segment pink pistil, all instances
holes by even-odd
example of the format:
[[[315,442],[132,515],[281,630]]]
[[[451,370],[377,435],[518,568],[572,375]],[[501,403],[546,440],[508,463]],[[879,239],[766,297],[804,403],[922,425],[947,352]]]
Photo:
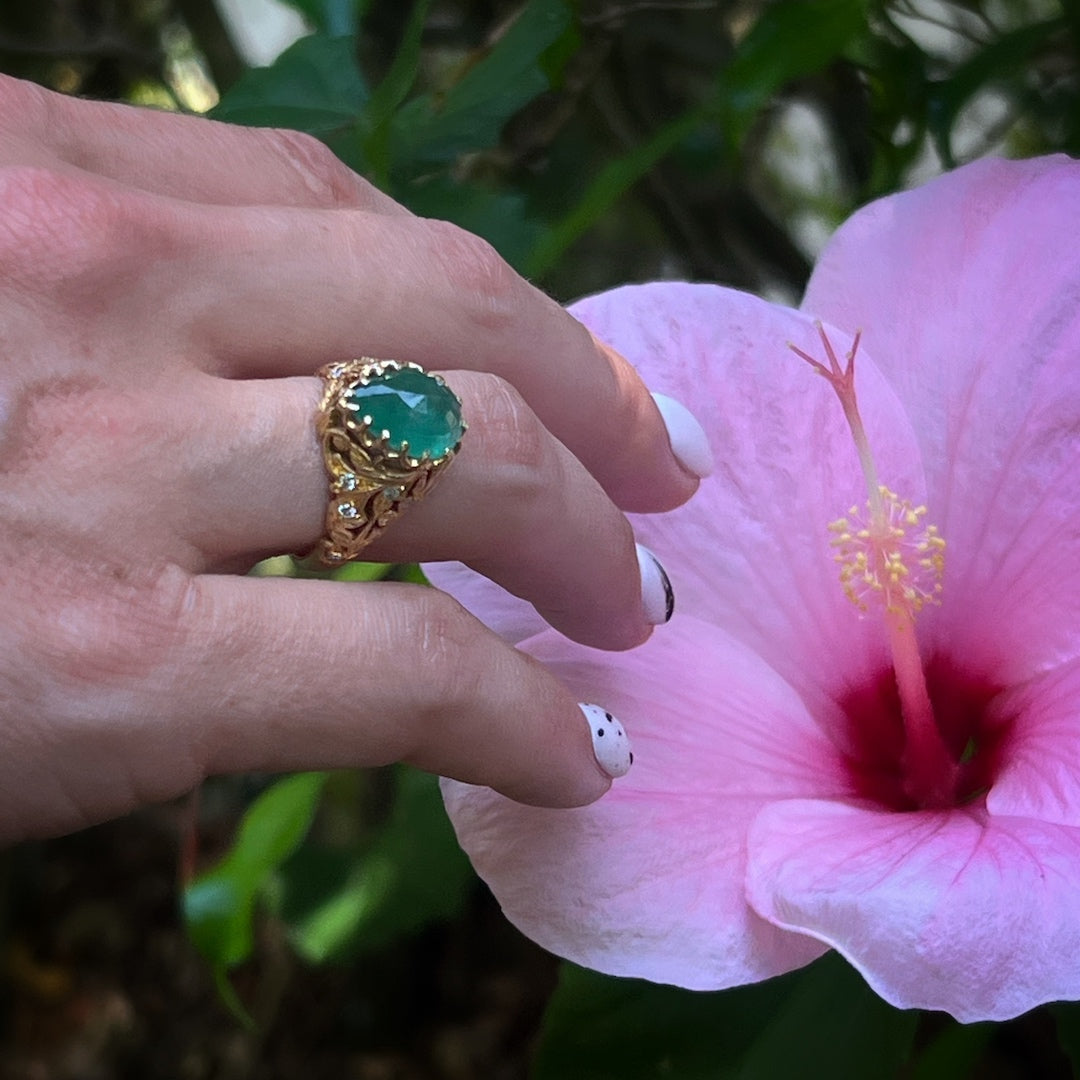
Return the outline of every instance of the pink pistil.
[[[882,590],[885,621],[906,739],[902,759],[905,792],[919,807],[934,808],[955,805],[960,767],[946,745],[936,721],[915,633],[915,616],[919,606],[902,587],[902,580],[897,588]],[[881,582],[897,581],[897,572],[908,572],[901,563],[898,571],[894,532],[889,513],[890,500],[894,506],[896,497],[879,483],[876,467],[859,410],[855,391],[855,359],[861,336],[858,332],[842,366],[822,325],[816,323],[829,365],[823,364],[792,344],[790,348],[828,381],[838,397],[853,438],[868,490],[869,527],[859,534],[865,578],[881,590]],[[942,545],[934,531],[932,543]]]

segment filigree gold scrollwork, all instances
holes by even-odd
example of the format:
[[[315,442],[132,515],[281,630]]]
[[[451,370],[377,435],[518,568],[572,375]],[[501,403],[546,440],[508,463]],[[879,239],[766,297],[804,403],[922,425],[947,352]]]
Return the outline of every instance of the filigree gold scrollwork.
[[[361,359],[347,363],[329,365],[318,372],[324,379],[324,390],[315,424],[330,482],[330,495],[326,515],[324,536],[315,550],[323,563],[332,567],[356,558],[402,511],[407,503],[422,497],[459,450],[460,441],[437,459],[424,452],[419,458],[410,455],[407,441],[396,447],[389,445],[390,432],[370,430],[370,419],[344,404],[351,389],[387,372],[408,367],[424,370],[417,365],[390,360]]]

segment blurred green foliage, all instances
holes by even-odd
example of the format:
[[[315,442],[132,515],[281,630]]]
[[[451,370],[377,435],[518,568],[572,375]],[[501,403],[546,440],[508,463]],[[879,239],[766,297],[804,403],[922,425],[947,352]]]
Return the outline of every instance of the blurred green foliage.
[[[830,953],[804,971],[738,990],[703,993],[631,980],[613,980],[567,964],[551,1002],[535,1064],[534,1080],[644,1080],[671,1075],[683,1080],[766,1080],[797,1076],[802,1080],[851,1080],[894,1075],[910,1056],[918,1014],[896,1010],[882,1002],[844,961]]]
[[[269,914],[279,921],[292,948],[308,963],[345,963],[426,927],[430,922],[458,916],[473,884],[472,873],[444,814],[435,777],[403,768],[332,776],[322,773],[297,774],[275,781],[249,805],[228,854],[186,887],[182,906],[192,940],[211,966],[224,999],[242,1021],[251,1022],[228,980],[229,973],[253,957],[258,919]],[[321,821],[313,831],[317,807],[325,795]]]
[[[315,29],[269,68],[249,72],[228,90],[215,115],[238,122],[291,124],[326,140],[344,160],[419,213],[448,218],[486,237],[509,261],[564,299],[630,279],[666,276],[710,279],[788,297],[797,296],[819,243],[857,204],[987,151],[1018,153],[1077,148],[1075,37],[1068,10],[1054,3],[934,4],[864,0],[774,0],[770,3],[574,3],[570,0],[535,0],[502,8],[503,18],[469,41],[471,5],[449,5],[459,19],[457,40],[433,34],[438,6],[401,5],[391,21],[384,4],[359,4],[356,36],[340,37],[340,7],[310,9]]]
[[[212,114],[227,122],[294,127],[324,140],[343,160],[418,213],[449,219],[487,238],[513,264],[561,299],[631,280],[664,277],[716,280],[784,299],[795,299],[828,232],[859,204],[984,154],[1080,153],[1080,0],[290,0],[311,30],[267,68],[246,69],[211,0],[56,0],[0,6],[0,68],[72,92],[197,108],[222,95]],[[188,886],[184,910],[194,940],[231,996],[228,977],[259,948],[259,926],[271,920],[308,964],[346,963],[460,916],[476,885],[448,827],[433,779],[398,769],[330,777],[314,773],[280,780],[251,803],[229,852]],[[879,1001],[840,959],[831,955],[802,972],[738,991],[701,995],[565,968],[546,1017],[533,1074],[536,1080],[667,1077],[908,1076],[921,1080],[973,1076],[1019,1027],[969,1026],[893,1010]],[[1068,1061],[1080,1065],[1080,1027],[1073,1004],[1052,1012]],[[378,578],[385,571],[361,566],[353,577]],[[291,562],[267,572],[299,572]]]
[[[200,70],[224,94],[215,114],[235,122],[295,126],[325,140],[344,160],[419,213],[447,218],[485,236],[511,261],[563,300],[620,282],[661,276],[714,280],[789,299],[797,298],[816,252],[831,229],[860,203],[982,154],[1080,151],[1077,62],[1080,51],[1080,0],[531,0],[290,0],[312,30],[268,68],[245,71],[210,0],[54,0],[49,5],[0,7],[0,66],[77,92],[189,102],[203,97],[193,73]]]

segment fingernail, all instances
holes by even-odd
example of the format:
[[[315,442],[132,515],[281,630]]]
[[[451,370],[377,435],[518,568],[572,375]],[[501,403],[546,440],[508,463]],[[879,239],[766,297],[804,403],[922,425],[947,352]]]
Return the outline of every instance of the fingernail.
[[[671,618],[674,611],[675,601],[673,589],[669,577],[657,557],[645,546],[637,543],[636,548],[642,582],[642,600],[645,616],[649,623],[655,626],[667,623]]]
[[[714,469],[714,458],[706,433],[699,422],[687,408],[675,399],[659,393],[653,393],[652,396],[666,425],[672,452],[683,468],[699,479],[709,476]]]
[[[589,726],[596,759],[603,771],[613,778],[622,777],[628,772],[633,762],[633,755],[628,738],[620,722],[602,708],[594,704],[580,703],[579,706]]]

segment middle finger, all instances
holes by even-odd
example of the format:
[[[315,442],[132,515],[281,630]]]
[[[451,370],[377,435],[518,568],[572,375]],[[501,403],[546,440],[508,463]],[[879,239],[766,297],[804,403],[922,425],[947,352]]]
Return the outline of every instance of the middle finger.
[[[364,354],[420,363],[429,368],[487,371],[512,383],[555,437],[565,444],[625,511],[654,512],[682,505],[695,491],[698,481],[676,460],[660,413],[632,366],[616,353],[599,348],[580,323],[514,272],[484,241],[445,222],[361,213],[248,207],[227,212],[203,206],[188,220],[207,242],[194,248],[198,265],[182,275],[189,284],[184,298],[172,297],[208,370],[238,378],[307,374],[325,363]]]

